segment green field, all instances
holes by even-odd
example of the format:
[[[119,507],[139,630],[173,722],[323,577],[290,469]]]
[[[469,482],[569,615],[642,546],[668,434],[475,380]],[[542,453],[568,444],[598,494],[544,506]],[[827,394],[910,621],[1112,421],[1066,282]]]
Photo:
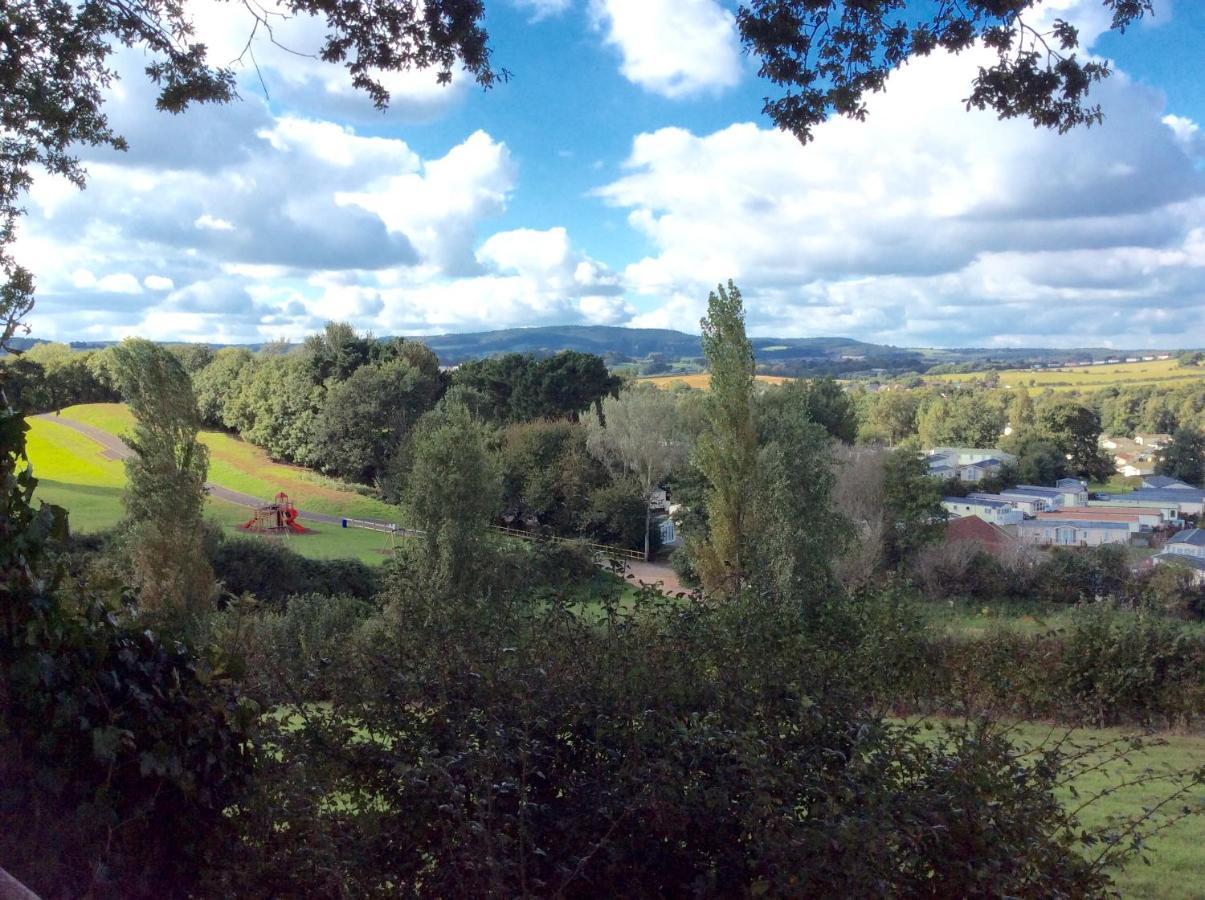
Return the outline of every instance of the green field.
[[[1008,388],[1025,387],[1039,390],[1050,388],[1056,391],[1092,391],[1107,387],[1122,387],[1144,385],[1171,386],[1188,382],[1205,380],[1205,367],[1181,367],[1176,359],[1168,359],[1094,366],[1078,366],[1059,369],[1016,369],[988,372],[926,376],[926,381],[971,384],[992,376],[998,377],[998,386]]]
[[[1151,747],[1133,755],[1129,765],[1117,763],[1079,776],[1073,784],[1078,800],[1068,790],[1064,795],[1067,803],[1077,803],[1108,788],[1112,792],[1082,810],[1081,819],[1086,828],[1107,825],[1111,816],[1131,816],[1157,804],[1169,795],[1169,785],[1165,782],[1119,786],[1142,770],[1188,770],[1205,765],[1205,737],[1194,735],[1166,735],[1163,746]],[[1152,839],[1149,853],[1150,867],[1135,859],[1122,871],[1114,874],[1123,897],[1169,900],[1201,900],[1205,895],[1205,880],[1201,877],[1205,864],[1205,815],[1201,814],[1205,791],[1199,790],[1182,802],[1198,809],[1199,813],[1182,820]],[[1031,746],[1067,732],[1037,724],[1024,724],[1014,727],[1014,738],[1020,746]],[[1083,729],[1073,732],[1075,740],[1097,742],[1122,737],[1126,732],[1110,729]]]
[[[67,508],[72,529],[83,534],[113,527],[122,517],[121,495],[125,479],[123,462],[104,458],[101,447],[93,440],[54,420],[30,419],[28,453],[39,481],[36,498]],[[272,462],[261,449],[224,433],[206,432],[201,437],[211,452],[210,481],[227,488],[267,499],[283,489],[301,509],[312,512],[398,521],[401,511],[307,470]],[[385,560],[389,538],[381,533],[310,522],[311,533],[287,538],[290,548],[311,558],[353,557],[370,563]],[[95,404],[67,408],[63,416],[119,435],[128,430],[133,420],[124,405]],[[231,533],[250,516],[248,508],[213,499],[207,503],[207,516]]]

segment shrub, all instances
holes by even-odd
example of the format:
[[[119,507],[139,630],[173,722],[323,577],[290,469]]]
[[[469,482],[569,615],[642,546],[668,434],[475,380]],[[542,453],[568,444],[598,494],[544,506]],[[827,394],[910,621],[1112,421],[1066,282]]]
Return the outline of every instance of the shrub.
[[[318,560],[305,558],[278,542],[256,537],[225,538],[216,548],[211,559],[215,574],[227,592],[236,596],[250,593],[262,602],[279,606],[291,595],[304,593],[345,594],[367,601],[379,591],[379,579],[374,569],[355,559]]]
[[[664,604],[644,594],[631,613],[615,608],[604,622],[583,620],[561,607],[505,597],[448,602],[400,594],[377,630],[331,677],[340,683],[330,705],[305,707],[281,722],[260,798],[238,811],[253,880],[244,884],[246,896],[282,896],[314,891],[361,896],[725,896],[923,896],[939,889],[950,896],[1101,895],[1108,879],[1076,850],[1082,829],[1057,799],[1061,766],[1056,758],[1026,759],[990,727],[953,728],[933,738],[862,712],[860,685],[842,678],[842,650],[830,625],[852,621],[887,622],[892,604],[813,613],[748,597],[715,606]]]
[[[1140,581],[1137,590],[1142,603],[1147,607],[1167,615],[1183,619],[1200,620],[1205,618],[1205,584],[1198,582],[1192,569],[1172,562],[1153,566]]]

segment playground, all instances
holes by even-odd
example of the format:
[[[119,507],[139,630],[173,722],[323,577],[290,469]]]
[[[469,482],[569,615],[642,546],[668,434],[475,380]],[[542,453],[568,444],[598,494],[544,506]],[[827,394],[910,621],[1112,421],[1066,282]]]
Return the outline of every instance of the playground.
[[[201,439],[211,453],[209,494],[205,515],[229,533],[240,533],[262,506],[272,506],[278,493],[285,493],[294,512],[293,527],[274,533],[273,539],[287,540],[291,549],[312,559],[355,558],[371,564],[383,562],[393,542],[387,525],[399,518],[401,511],[344,485],[303,469],[273,462],[261,449],[221,432],[202,432]],[[119,437],[132,427],[133,418],[122,404],[91,404],[65,408],[61,413],[31,417],[27,449],[39,482],[35,498],[67,508],[73,532],[90,533],[114,527],[123,516],[121,497],[125,481],[123,459],[130,452]],[[381,530],[364,527],[343,527],[344,517],[352,523],[378,524]]]

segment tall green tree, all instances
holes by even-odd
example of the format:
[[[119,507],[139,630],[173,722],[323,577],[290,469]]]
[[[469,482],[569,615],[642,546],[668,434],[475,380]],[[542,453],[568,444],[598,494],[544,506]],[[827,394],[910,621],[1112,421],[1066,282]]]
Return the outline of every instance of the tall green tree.
[[[1173,433],[1171,443],[1160,453],[1156,466],[1156,473],[1172,477],[1197,486],[1205,486],[1205,434],[1195,429],[1186,427],[1178,429]]]
[[[209,452],[198,440],[200,418],[190,379],[176,356],[161,346],[142,339],[128,339],[113,353],[121,390],[135,418],[134,431],[125,439],[134,453],[126,461],[127,484],[124,493],[126,544],[130,565],[129,576],[145,610],[171,617],[189,616],[203,610],[211,600],[215,581],[203,544],[203,517]]]
[[[1038,427],[1067,457],[1069,467],[1073,474],[1094,481],[1105,481],[1114,470],[1114,461],[1099,447],[1099,440],[1102,430],[1099,416],[1093,409],[1070,397],[1052,397],[1040,405],[1037,411]]]
[[[705,404],[707,427],[696,446],[695,463],[707,483],[706,500],[708,526],[706,539],[691,552],[706,592],[719,598],[736,596],[744,585],[748,575],[746,554],[750,509],[757,476],[757,439],[753,409],[755,371],[754,352],[746,335],[742,295],[731,279],[726,288],[722,284],[709,294],[707,315],[701,321],[703,348],[710,375],[710,388]]]
[[[464,405],[451,396],[422,418],[413,432],[407,456],[409,462],[403,504],[409,516],[409,524],[422,532],[423,552],[421,562],[425,585],[450,597],[470,589],[481,573],[482,552],[489,539],[488,526],[499,504],[500,482],[496,460],[489,447],[490,429],[474,417]]]
[[[947,515],[941,504],[942,495],[940,482],[929,477],[927,461],[911,446],[905,445],[891,452],[884,461],[883,483],[885,524],[884,533],[884,549],[890,563],[898,564],[910,558],[920,549],[941,539]]]
[[[783,601],[809,604],[827,597],[833,585],[833,563],[845,550],[853,535],[852,524],[834,508],[833,493],[836,480],[832,450],[833,439],[825,427],[809,419],[810,399],[807,392],[790,392],[786,402],[762,409],[758,424],[760,449],[758,453],[756,487],[753,493],[748,550],[751,583]]]
[[[673,470],[685,460],[689,450],[678,416],[678,402],[674,396],[653,386],[645,384],[622,392],[618,397],[609,397],[602,402],[602,422],[593,423],[589,430],[588,445],[592,453],[610,464],[613,469],[621,470],[635,477],[644,500],[644,554],[646,560],[650,558],[651,494]]]

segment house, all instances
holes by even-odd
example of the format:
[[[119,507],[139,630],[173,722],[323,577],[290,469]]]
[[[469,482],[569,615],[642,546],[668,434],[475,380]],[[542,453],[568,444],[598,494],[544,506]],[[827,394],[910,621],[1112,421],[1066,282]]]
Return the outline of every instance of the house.
[[[1064,507],[1085,507],[1088,503],[1089,495],[1086,482],[1072,478],[1061,478],[1056,483],[1056,488],[1063,493],[1064,501]]]
[[[1168,541],[1163,552],[1153,557],[1153,564],[1177,564],[1186,566],[1193,570],[1195,580],[1199,583],[1205,583],[1205,529],[1193,528],[1176,533]]]
[[[1140,432],[1135,433],[1134,440],[1137,444],[1152,450],[1156,450],[1163,449],[1171,443],[1171,435],[1163,433],[1145,433]]]
[[[1193,490],[1193,487],[1184,481],[1167,476],[1155,475],[1150,475],[1143,478],[1141,484],[1142,488],[1159,489],[1182,489]]]
[[[1114,505],[1156,506],[1172,512],[1165,515],[1170,519],[1201,515],[1205,508],[1205,490],[1188,487],[1186,488],[1141,488],[1128,494],[1099,494],[1098,498]]]
[[[1091,501],[1087,507],[1073,510],[1074,514],[1089,516],[1107,521],[1117,516],[1136,516],[1141,525],[1152,530],[1167,527],[1168,521],[1162,511],[1157,508],[1138,506],[1110,505],[1097,501]],[[1069,513],[1073,511],[1064,510]]]
[[[1015,462],[1015,456],[996,449],[949,447],[939,447],[931,450],[928,455],[929,474],[933,477],[948,478],[956,477],[960,480],[973,483],[998,472],[1005,463]]]
[[[1118,453],[1114,456],[1115,470],[1124,477],[1140,477],[1152,474],[1154,470],[1154,461],[1144,460],[1142,456],[1133,456],[1129,454]]]
[[[968,497],[943,497],[941,506],[954,517],[977,516],[986,522],[998,525],[1016,525],[1024,519],[1024,514],[1005,501],[987,500]]]
[[[1119,513],[1100,508],[1092,509],[1066,509],[1055,512],[1042,512],[1036,517],[1039,521],[1044,520],[1078,521],[1093,522],[1117,522],[1127,524],[1131,534],[1149,533],[1153,530],[1149,524],[1144,524],[1141,513]]]
[[[1015,499],[1034,501],[1037,511],[1054,511],[1062,508],[1063,502],[1063,492],[1053,487],[1019,486],[999,492],[1001,497],[1011,501]]]
[[[945,527],[945,540],[948,544],[971,543],[988,552],[996,555],[1007,556],[1021,546],[1017,538],[999,526],[988,522],[976,515],[948,520]]]
[[[1127,545],[1130,541],[1130,524],[1123,522],[1107,522],[1091,521],[1073,518],[1048,517],[1022,521],[1017,527],[1019,537],[1024,544],[1043,546],[1071,546],[1092,547],[1107,544]]]
[[[1009,496],[999,494],[972,492],[968,496],[975,499],[999,501],[1008,503],[1014,508],[1020,511],[1026,516],[1033,517],[1040,511],[1046,508],[1046,500],[1039,498],[1031,497]]]

